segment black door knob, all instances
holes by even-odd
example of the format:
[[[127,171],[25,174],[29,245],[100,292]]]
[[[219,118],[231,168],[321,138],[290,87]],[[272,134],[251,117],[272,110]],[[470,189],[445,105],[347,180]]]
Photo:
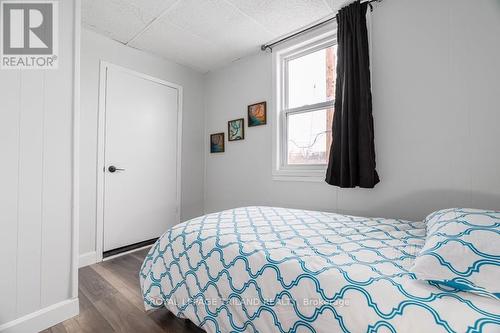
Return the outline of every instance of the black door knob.
[[[118,168],[112,165],[113,166],[109,166],[108,169],[109,172],[113,173],[117,171],[124,171],[125,169]]]

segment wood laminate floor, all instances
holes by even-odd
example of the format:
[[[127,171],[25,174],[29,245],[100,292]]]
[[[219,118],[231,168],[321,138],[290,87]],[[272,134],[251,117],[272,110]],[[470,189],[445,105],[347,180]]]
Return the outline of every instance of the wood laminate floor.
[[[146,332],[154,333],[158,332],[181,333],[203,333],[203,331],[192,324],[178,318],[165,309],[146,313],[143,305],[139,283],[139,270],[143,260],[149,249],[144,249],[108,261],[81,268],[79,272],[79,291],[80,311],[79,315],[44,331],[41,333],[64,333],[83,332],[88,333],[127,332],[136,333]]]

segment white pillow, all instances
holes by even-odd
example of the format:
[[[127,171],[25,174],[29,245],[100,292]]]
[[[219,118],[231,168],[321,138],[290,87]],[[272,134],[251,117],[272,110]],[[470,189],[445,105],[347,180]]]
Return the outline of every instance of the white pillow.
[[[415,261],[412,271],[417,279],[431,281],[465,291],[473,292],[483,295],[490,296],[500,299],[500,212],[474,209],[462,209],[457,208],[437,211],[429,215],[425,220],[427,224],[427,234],[424,246]]]

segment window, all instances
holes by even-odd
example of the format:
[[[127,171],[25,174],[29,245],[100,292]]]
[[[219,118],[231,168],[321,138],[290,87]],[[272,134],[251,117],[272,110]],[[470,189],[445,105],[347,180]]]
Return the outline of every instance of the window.
[[[276,149],[274,170],[275,180],[284,177],[294,177],[298,180],[323,180],[328,160],[331,142],[331,129],[333,120],[335,84],[336,44],[333,35],[313,42],[293,46],[275,53],[274,63],[276,110],[278,122],[276,130]]]

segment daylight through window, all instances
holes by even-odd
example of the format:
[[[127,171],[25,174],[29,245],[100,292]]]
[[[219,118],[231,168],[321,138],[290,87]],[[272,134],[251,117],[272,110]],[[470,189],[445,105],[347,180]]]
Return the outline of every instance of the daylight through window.
[[[331,141],[331,132],[333,117],[333,107],[335,84],[336,45],[332,41],[323,44],[310,46],[305,50],[299,50],[298,53],[293,53],[282,58],[283,73],[282,78],[283,95],[282,124],[282,132],[285,136],[282,141],[282,166],[289,166],[323,166],[327,165]]]

